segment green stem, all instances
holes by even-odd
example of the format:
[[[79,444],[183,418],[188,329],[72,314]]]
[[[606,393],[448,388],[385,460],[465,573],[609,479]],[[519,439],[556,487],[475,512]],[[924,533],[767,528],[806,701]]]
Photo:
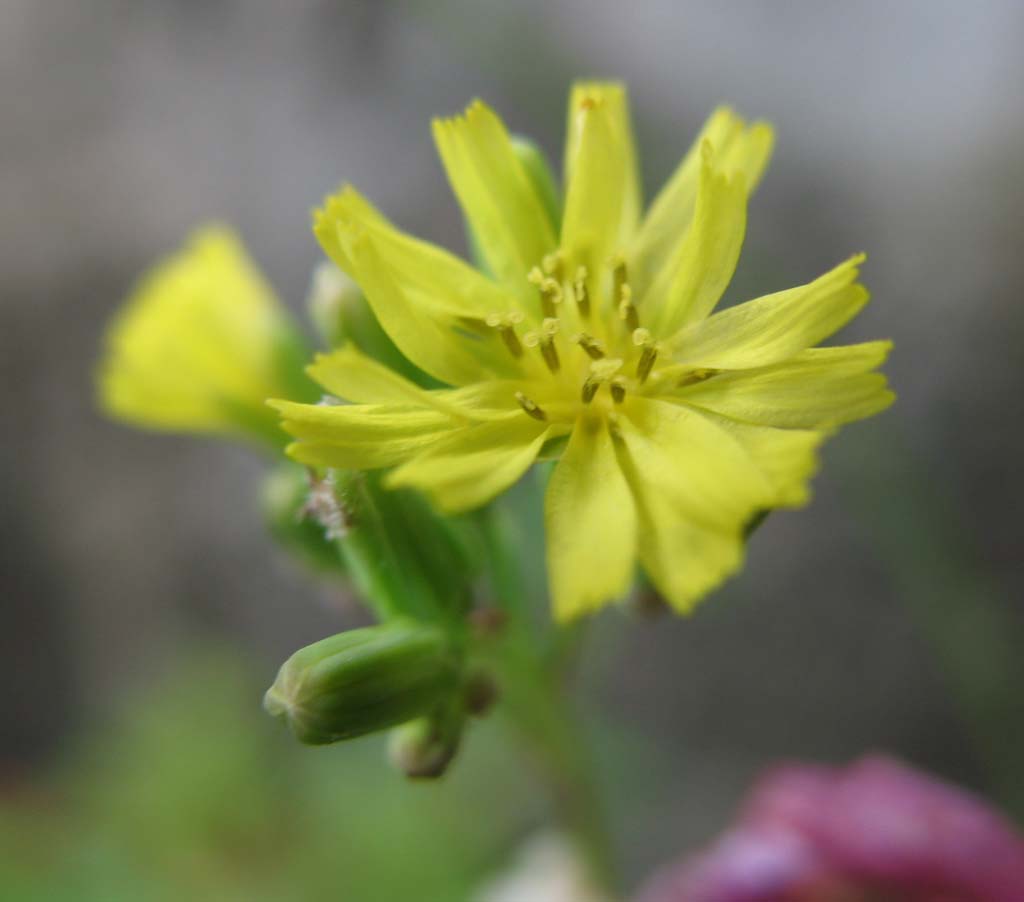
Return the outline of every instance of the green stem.
[[[480,644],[479,649],[488,662],[498,669],[503,693],[502,706],[548,788],[563,828],[572,836],[584,858],[596,886],[613,893],[617,887],[614,850],[589,750],[590,745],[565,684],[565,660],[560,651],[574,651],[578,646],[578,630],[567,643],[560,631],[555,642],[542,640],[530,625],[525,583],[497,511],[487,511],[481,524],[487,547],[492,586],[497,601],[510,618],[503,636]]]
[[[517,723],[549,787],[560,821],[575,840],[597,886],[610,892],[618,888],[612,839],[606,825],[606,815],[588,750],[589,745],[576,713],[562,686],[550,685],[546,706],[540,699],[535,699],[530,708],[539,715],[526,718],[516,717]]]

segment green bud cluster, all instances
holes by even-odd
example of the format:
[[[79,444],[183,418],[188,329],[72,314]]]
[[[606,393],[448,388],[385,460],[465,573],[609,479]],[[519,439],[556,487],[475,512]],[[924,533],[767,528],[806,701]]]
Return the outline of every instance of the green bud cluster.
[[[396,621],[349,631],[321,640],[296,652],[283,665],[263,700],[266,711],[284,720],[301,743],[326,744],[384,730],[427,716],[453,696],[459,683],[459,660],[442,628],[407,621]]]

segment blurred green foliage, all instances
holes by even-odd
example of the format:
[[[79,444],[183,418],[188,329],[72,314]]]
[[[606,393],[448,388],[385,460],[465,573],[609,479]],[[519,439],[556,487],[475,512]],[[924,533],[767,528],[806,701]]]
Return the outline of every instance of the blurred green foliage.
[[[413,785],[384,764],[381,742],[374,739],[314,750],[298,746],[258,706],[260,684],[235,657],[203,651],[174,679],[135,698],[117,721],[69,751],[65,765],[45,781],[10,786],[0,799],[0,899],[105,902],[195,899],[240,900],[415,900],[445,902],[469,898],[473,887],[498,868],[525,829],[540,818],[541,802],[494,722],[475,726],[474,749],[445,781]]]

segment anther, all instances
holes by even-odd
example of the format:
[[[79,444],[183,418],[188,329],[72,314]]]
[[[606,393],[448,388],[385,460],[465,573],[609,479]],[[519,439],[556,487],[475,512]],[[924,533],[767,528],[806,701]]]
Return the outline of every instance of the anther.
[[[563,254],[559,251],[555,251],[543,257],[542,264],[542,268],[544,273],[559,282],[563,280],[564,261]]]
[[[529,347],[539,347],[543,358],[550,371],[555,374],[560,368],[560,360],[554,340],[560,329],[560,323],[558,319],[549,317],[543,320],[540,332],[531,332],[524,336],[524,342]]]
[[[590,311],[590,304],[587,283],[587,272],[586,267],[580,266],[577,271],[574,283],[574,294],[578,310],[582,318],[589,319]]]
[[[677,387],[684,387],[704,381],[719,372],[713,369],[695,369],[681,378],[677,384]]]
[[[542,335],[540,346],[542,355],[549,369],[553,373],[559,372],[560,362],[554,340],[560,329],[559,319],[547,318],[542,323],[541,331]]]
[[[636,328],[633,333],[633,341],[636,346],[642,348],[640,357],[637,364],[636,374],[638,381],[642,384],[646,381],[652,370],[658,354],[658,346],[653,340],[649,330],[642,328]]]
[[[523,321],[523,315],[520,311],[507,314],[490,313],[486,318],[487,325],[498,330],[499,334],[510,353],[517,358],[522,356],[523,349],[514,327]]]
[[[586,333],[580,333],[574,337],[575,343],[579,344],[591,359],[596,360],[600,359],[606,356],[606,350],[604,344],[600,340],[593,337]]]
[[[562,290],[560,284],[554,279],[545,275],[539,267],[534,267],[528,275],[528,280],[538,288],[541,296],[541,305],[544,316],[552,319],[556,314],[556,305],[562,302]]]
[[[623,361],[618,358],[605,358],[591,363],[590,368],[591,372],[583,385],[581,395],[582,401],[589,404],[602,384],[613,381],[621,368]]]
[[[610,387],[611,394],[614,402],[620,404],[624,401],[627,387],[627,383],[624,377],[616,376],[611,380]]]
[[[581,399],[583,403],[588,404],[592,401],[601,383],[600,381],[591,376],[584,382],[581,393]]]
[[[627,327],[630,331],[634,331],[638,329],[639,325],[639,318],[637,309],[632,299],[632,290],[628,284],[623,284],[618,295],[619,299],[619,303],[618,310],[620,318],[624,321]]]
[[[613,296],[618,302],[622,297],[622,290],[626,286],[628,281],[627,266],[625,260],[621,257],[617,257],[612,260],[613,270]]]
[[[547,421],[546,413],[530,398],[520,391],[515,391],[515,398],[524,411],[531,417],[540,421]]]

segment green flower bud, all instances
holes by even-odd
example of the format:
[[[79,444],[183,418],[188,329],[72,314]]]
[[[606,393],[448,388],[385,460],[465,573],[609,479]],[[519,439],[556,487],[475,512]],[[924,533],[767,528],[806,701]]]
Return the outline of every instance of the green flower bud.
[[[397,728],[390,734],[388,752],[392,765],[408,777],[420,779],[434,779],[443,775],[457,752],[464,722],[464,715],[457,705],[448,705],[438,709],[430,716],[416,719]]]
[[[341,551],[330,529],[323,525],[326,514],[317,507],[318,495],[312,490],[310,478],[305,468],[289,462],[273,470],[264,482],[262,489],[262,507],[270,533],[280,544],[314,570],[325,574],[344,575],[346,571]],[[339,520],[342,514],[339,510],[336,515]]]
[[[409,490],[383,489],[381,474],[334,470],[329,473],[330,488],[347,521],[339,544],[354,585],[382,621],[404,616],[423,621],[460,619],[471,602],[473,581],[479,569],[481,549],[469,523],[441,517],[421,495]]]
[[[299,740],[307,744],[324,744],[351,738],[400,725],[437,709],[458,687],[459,661],[441,629],[400,620],[385,624],[353,630],[321,640],[296,652],[283,664],[273,685],[264,696],[264,709],[285,721]]]

